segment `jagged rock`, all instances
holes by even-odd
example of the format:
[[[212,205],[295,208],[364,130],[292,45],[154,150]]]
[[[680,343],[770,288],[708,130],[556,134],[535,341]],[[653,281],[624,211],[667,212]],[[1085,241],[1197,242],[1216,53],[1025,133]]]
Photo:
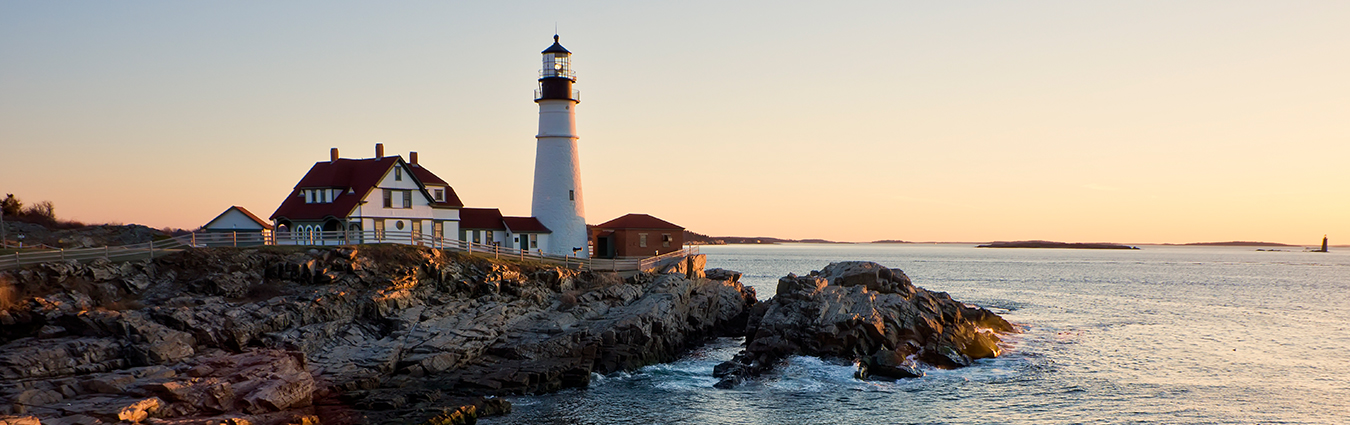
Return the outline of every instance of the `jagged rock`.
[[[859,364],[859,369],[855,377],[862,379],[873,379],[874,376],[893,379],[914,378],[922,377],[926,374],[911,361],[894,350],[883,349],[863,359]]]
[[[719,268],[715,268],[711,269],[705,270],[705,277],[709,279],[718,280],[725,280],[734,282],[738,282],[743,273],[735,271],[727,270]]]
[[[857,374],[861,377],[873,374],[895,377],[914,375],[917,370],[906,359],[910,357],[937,367],[960,367],[969,365],[972,360],[997,356],[999,352],[997,332],[1014,332],[1011,325],[988,310],[959,303],[946,294],[915,287],[902,271],[867,262],[840,262],[805,276],[789,275],[779,280],[776,297],[752,310],[747,326],[746,348],[734,358],[714,369],[714,375],[722,379],[719,388],[731,387],[743,380],[769,370],[780,360],[791,355],[806,355],[856,360],[865,367]]]
[[[130,375],[118,374],[111,374],[95,377],[81,382],[83,389],[89,393],[118,394],[124,393],[131,384],[136,381],[136,378]]]
[[[198,378],[185,381],[170,381],[150,387],[172,402],[183,402],[189,405],[206,411],[223,412],[233,411],[235,407],[235,393],[229,381],[218,378]]]
[[[704,271],[707,259],[706,255],[701,254],[697,254],[686,257],[687,264],[686,269],[687,272],[686,277],[690,279],[706,278],[706,274]]]
[[[148,398],[132,404],[120,410],[118,414],[118,419],[124,421],[136,423],[142,422],[151,416],[159,412],[163,405],[162,401],[158,398]]]

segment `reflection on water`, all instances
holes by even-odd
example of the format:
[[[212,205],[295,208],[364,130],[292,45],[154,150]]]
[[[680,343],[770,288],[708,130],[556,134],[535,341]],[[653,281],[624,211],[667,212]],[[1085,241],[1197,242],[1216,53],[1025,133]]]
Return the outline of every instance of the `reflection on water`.
[[[761,299],[772,297],[778,276],[820,269],[831,261],[868,260],[903,269],[919,287],[948,292],[958,300],[991,308],[1026,331],[1005,338],[1011,347],[1003,357],[978,361],[973,367],[956,370],[928,370],[925,378],[890,383],[854,381],[852,365],[808,357],[793,357],[772,375],[732,390],[712,389],[711,367],[737,353],[739,340],[721,339],[673,363],[647,367],[632,373],[598,377],[588,389],[512,399],[516,406],[511,416],[485,419],[483,423],[879,423],[1350,423],[1350,259],[1350,253],[1261,252],[1235,247],[1145,247],[1139,251],[973,249],[971,245],[804,245],[704,247],[709,266],[743,271],[743,282],[756,288]]]

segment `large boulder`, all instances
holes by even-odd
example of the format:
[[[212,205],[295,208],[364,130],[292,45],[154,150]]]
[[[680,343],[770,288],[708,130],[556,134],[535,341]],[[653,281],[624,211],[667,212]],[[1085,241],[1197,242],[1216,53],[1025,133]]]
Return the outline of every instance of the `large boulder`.
[[[944,368],[968,366],[974,359],[994,357],[1000,354],[998,333],[1016,331],[1009,323],[990,311],[955,301],[945,293],[933,292],[914,286],[902,271],[870,262],[840,262],[805,276],[790,274],[779,281],[775,297],[753,309],[747,325],[746,348],[733,359],[716,367],[713,375],[723,379],[718,388],[732,387],[744,380],[769,370],[778,362],[791,354],[839,358],[858,362],[865,370],[859,370],[859,377],[877,375],[898,379],[921,374],[914,361]]]

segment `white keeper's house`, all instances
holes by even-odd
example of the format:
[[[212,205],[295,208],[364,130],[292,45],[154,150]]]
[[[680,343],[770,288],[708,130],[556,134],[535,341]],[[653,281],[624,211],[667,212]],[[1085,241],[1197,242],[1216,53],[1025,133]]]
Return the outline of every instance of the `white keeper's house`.
[[[525,245],[530,251],[546,245],[549,230],[532,217],[504,217],[497,213],[492,217],[485,217],[476,209],[467,209],[449,184],[421,165],[416,152],[410,152],[408,162],[400,156],[385,156],[383,144],[375,144],[375,157],[358,159],[341,158],[337,148],[330,149],[330,160],[315,163],[271,216],[279,244],[332,245],[355,243],[407,242],[410,237],[428,236],[448,240],[463,240],[521,248],[520,237],[525,237]],[[462,226],[466,214],[471,228]],[[516,231],[510,229],[506,223],[515,223]],[[497,231],[492,234],[479,233],[484,230]]]

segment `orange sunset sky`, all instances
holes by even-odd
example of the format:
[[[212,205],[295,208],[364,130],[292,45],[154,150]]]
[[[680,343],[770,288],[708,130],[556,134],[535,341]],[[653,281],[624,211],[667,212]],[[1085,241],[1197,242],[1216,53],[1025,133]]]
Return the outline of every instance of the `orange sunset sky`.
[[[423,164],[451,183],[468,206],[501,208],[508,215],[529,215],[537,110],[531,96],[543,51],[557,27],[563,44],[572,51],[582,101],[577,112],[587,219],[595,224],[629,212],[649,213],[705,234],[842,240],[978,241],[1031,239],[1136,243],[1259,240],[1311,245],[1327,233],[1334,244],[1350,240],[1350,1],[938,2],[226,2],[0,2],[0,190],[31,202],[50,199],[63,219],[195,228],[234,204],[267,218],[311,165],[337,146],[345,157],[369,157],[378,141],[393,155],[417,151]]]

